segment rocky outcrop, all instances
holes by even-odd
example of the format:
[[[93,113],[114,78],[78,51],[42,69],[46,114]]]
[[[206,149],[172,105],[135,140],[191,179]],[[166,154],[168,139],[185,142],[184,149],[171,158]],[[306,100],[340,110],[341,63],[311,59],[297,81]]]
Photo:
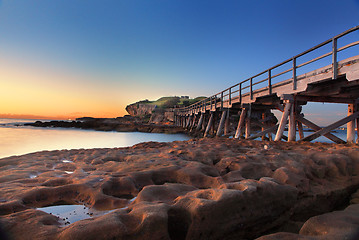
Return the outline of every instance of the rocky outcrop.
[[[140,104],[136,103],[134,104],[129,105],[126,107],[126,111],[132,116],[137,117],[141,117],[150,116],[148,123],[152,123],[159,124],[173,122],[174,120],[174,112],[164,108],[159,108],[155,105],[147,104]]]
[[[132,116],[140,116],[151,115],[153,111],[157,108],[157,105],[148,104],[134,103],[135,104],[127,105],[126,107],[126,111]]]
[[[148,142],[125,148],[105,149],[48,151],[0,159],[1,182],[0,195],[0,222],[3,233],[14,239],[167,239],[252,239],[256,238],[265,239],[357,239],[358,219],[359,207],[354,203],[358,200],[359,176],[359,146],[353,146],[319,143],[292,143],[238,140],[217,138],[194,140],[183,142],[162,143]],[[63,204],[83,204],[93,208],[112,211],[103,215],[75,222],[64,226],[56,216],[35,209],[35,207]]]
[[[180,127],[172,125],[165,125],[160,123],[156,124],[149,123],[141,118],[134,117],[128,116],[117,118],[109,119],[111,118],[82,118],[77,121],[51,121],[47,122],[37,121],[34,123],[29,123],[23,124],[27,126],[42,127],[54,127],[69,128],[90,129],[100,131],[106,131],[129,132],[136,132],[159,133],[184,133],[184,129]]]
[[[131,116],[140,117],[150,117],[149,123],[164,124],[169,124],[170,122],[174,122],[174,113],[171,109],[180,107],[184,107],[195,103],[206,98],[204,97],[198,97],[194,99],[191,99],[187,96],[180,96],[182,97],[174,96],[169,97],[162,97],[155,101],[143,100],[126,106],[126,110]]]
[[[300,228],[299,234],[284,232],[269,235],[258,238],[257,240],[278,240],[276,239],[291,240],[295,239],[302,240],[321,240],[319,239],[334,240],[342,239],[351,240],[355,240],[359,239],[359,204],[353,204],[348,207],[344,210],[340,211],[336,211],[313,217],[306,221],[301,229]]]

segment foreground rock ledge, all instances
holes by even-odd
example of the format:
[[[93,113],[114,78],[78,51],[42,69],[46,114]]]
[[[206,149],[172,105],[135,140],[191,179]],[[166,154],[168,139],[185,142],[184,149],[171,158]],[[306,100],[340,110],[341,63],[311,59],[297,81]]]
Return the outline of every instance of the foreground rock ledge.
[[[2,238],[17,239],[219,239],[326,239],[357,239],[359,232],[358,205],[359,169],[359,147],[355,146],[315,143],[280,143],[225,139],[202,139],[183,142],[163,143],[142,143],[129,148],[50,151],[0,159],[0,228]],[[63,227],[55,216],[34,209],[59,203],[82,204],[98,209],[114,211],[99,217],[82,220]],[[137,196],[135,201],[130,200]]]

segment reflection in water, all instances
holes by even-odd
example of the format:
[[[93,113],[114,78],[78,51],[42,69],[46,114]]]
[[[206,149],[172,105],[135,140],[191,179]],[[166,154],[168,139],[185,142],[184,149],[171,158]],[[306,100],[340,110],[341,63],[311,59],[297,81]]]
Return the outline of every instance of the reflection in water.
[[[65,226],[74,222],[89,218],[101,216],[113,211],[115,210],[105,211],[100,211],[86,207],[85,205],[60,205],[56,206],[52,206],[40,208],[36,209],[53,215],[58,217],[62,226]]]
[[[104,132],[89,130],[54,128],[38,128],[32,127],[16,126],[13,122],[24,122],[24,120],[0,119],[0,123],[4,124],[6,125],[0,125],[0,158],[15,155],[25,154],[38,151],[49,150],[75,149],[86,148],[103,148],[124,147],[131,146],[138,143],[151,141],[162,142],[189,140],[191,138],[184,134],[163,134],[151,133],[129,132]],[[5,121],[12,121],[12,123],[5,124]],[[63,162],[70,161],[63,158]]]
[[[51,206],[39,208],[36,209],[50,214],[51,214],[59,218],[59,222],[61,223],[61,226],[66,226],[80,220],[96,217],[102,216],[108,213],[115,211],[116,209],[111,210],[101,211],[91,208],[89,208],[84,205],[59,205],[55,206]],[[129,204],[136,200],[137,197],[133,197],[135,198],[130,199],[128,203]],[[122,208],[120,209],[126,209],[129,207],[127,206]]]

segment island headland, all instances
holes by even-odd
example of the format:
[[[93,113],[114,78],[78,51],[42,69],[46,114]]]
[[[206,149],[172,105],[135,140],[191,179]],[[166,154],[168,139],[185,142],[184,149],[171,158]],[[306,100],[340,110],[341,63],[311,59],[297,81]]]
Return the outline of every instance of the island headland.
[[[37,121],[33,123],[26,123],[25,126],[44,127],[78,128],[83,129],[102,131],[134,132],[161,133],[168,133],[172,134],[177,133],[184,133],[184,128],[173,125],[174,119],[174,113],[172,109],[190,105],[203,99],[205,97],[199,97],[192,99],[187,96],[183,96],[179,97],[176,96],[172,97],[163,97],[155,101],[143,100],[126,106],[126,110],[129,114],[122,117],[112,118],[99,118],[87,117],[77,118],[76,121]]]

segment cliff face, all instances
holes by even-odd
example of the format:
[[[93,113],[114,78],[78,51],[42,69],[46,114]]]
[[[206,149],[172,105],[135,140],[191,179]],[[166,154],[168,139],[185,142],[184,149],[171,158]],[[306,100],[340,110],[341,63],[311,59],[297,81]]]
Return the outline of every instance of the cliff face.
[[[182,97],[175,96],[172,97],[163,97],[155,101],[143,100],[126,106],[126,110],[131,116],[138,117],[142,118],[146,116],[147,117],[150,115],[149,123],[163,124],[167,124],[169,122],[174,122],[174,115],[173,111],[168,110],[174,108],[187,106],[201,100],[206,97],[199,97],[192,99],[187,96],[180,96]]]
[[[143,116],[147,115],[152,114],[152,112],[158,107],[155,105],[147,104],[143,104],[136,103],[132,104],[131,104],[127,106],[126,107],[126,111],[132,116]]]

